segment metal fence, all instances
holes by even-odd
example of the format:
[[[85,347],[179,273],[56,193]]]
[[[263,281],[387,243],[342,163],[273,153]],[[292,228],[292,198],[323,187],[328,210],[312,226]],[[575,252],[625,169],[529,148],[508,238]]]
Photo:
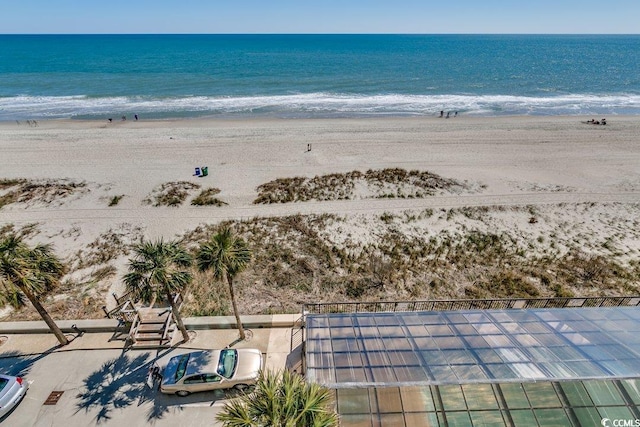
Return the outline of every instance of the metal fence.
[[[565,308],[640,306],[640,296],[629,296],[625,297],[543,298],[488,299],[409,301],[348,302],[321,303],[303,304],[303,314],[348,313],[373,312],[435,311],[486,309],[520,309],[543,308]]]

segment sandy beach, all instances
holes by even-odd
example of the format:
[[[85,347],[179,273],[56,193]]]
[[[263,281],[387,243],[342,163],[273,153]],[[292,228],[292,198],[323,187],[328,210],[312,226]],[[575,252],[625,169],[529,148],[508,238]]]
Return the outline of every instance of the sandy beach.
[[[403,233],[419,235],[477,227],[504,231],[520,239],[554,241],[556,250],[582,245],[587,253],[603,254],[625,265],[640,259],[640,120],[635,116],[609,117],[607,126],[586,124],[583,117],[463,117],[450,118],[277,119],[149,121],[53,121],[0,123],[0,180],[25,179],[31,182],[65,181],[84,184],[66,197],[33,198],[0,207],[0,224],[5,230],[37,224],[28,239],[53,244],[56,252],[69,263],[103,234],[118,229],[122,236],[172,239],[203,225],[259,217],[278,217],[296,214],[333,214],[342,218],[340,226],[324,228],[325,239],[340,248],[372,242],[381,228],[380,215],[397,216],[429,209],[436,212],[467,207],[502,207],[485,225],[471,224],[468,217],[445,222],[436,214],[405,227],[397,224]],[[375,197],[363,190],[346,200],[314,200],[290,203],[254,204],[260,185],[282,178],[317,176],[387,168],[426,171],[467,185],[463,189],[419,197]],[[154,206],[150,201],[154,190],[168,182],[188,181],[204,188],[216,188],[223,206],[190,206],[195,191],[179,206]],[[125,271],[126,255],[110,261],[119,273],[98,287],[101,291],[118,289],[118,276]],[[194,176],[195,167],[208,166],[207,177]],[[537,209],[536,225],[524,208]],[[614,239],[613,248],[603,247],[601,243]],[[82,277],[82,268],[70,274]],[[247,290],[246,299],[257,297]],[[12,188],[0,189],[0,197]],[[110,305],[105,291],[104,304]],[[116,195],[118,202],[108,206]],[[580,239],[592,243],[583,246]]]

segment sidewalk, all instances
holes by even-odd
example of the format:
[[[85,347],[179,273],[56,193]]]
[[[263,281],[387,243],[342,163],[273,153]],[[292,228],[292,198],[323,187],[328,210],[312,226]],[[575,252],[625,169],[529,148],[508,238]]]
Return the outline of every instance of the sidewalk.
[[[149,366],[156,360],[162,366],[170,357],[196,349],[222,348],[230,345],[234,348],[258,348],[265,356],[265,369],[286,369],[299,370],[302,356],[301,348],[302,337],[297,320],[301,315],[281,315],[277,316],[247,316],[242,318],[249,339],[237,343],[239,337],[233,317],[186,318],[185,323],[193,338],[187,343],[180,343],[181,335],[175,332],[171,347],[166,349],[128,350],[125,344],[126,335],[112,329],[118,323],[107,320],[57,322],[71,341],[69,345],[60,348],[54,335],[49,333],[44,322],[0,322],[0,372],[25,377],[30,384],[30,389],[22,403],[7,417],[5,423],[15,426],[27,426],[42,425],[67,427],[93,425],[213,425],[216,413],[222,408],[227,397],[224,391],[200,393],[184,398],[163,395],[145,385]],[[65,391],[56,405],[43,405],[51,391]],[[73,324],[85,332],[80,335],[70,331]]]

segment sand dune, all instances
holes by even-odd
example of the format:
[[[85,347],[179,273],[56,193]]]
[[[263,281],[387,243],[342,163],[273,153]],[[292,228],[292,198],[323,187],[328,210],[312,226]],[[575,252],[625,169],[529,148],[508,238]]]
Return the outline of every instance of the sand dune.
[[[625,214],[636,211],[640,198],[640,121],[633,117],[610,117],[606,126],[589,125],[580,117],[418,118],[279,120],[198,120],[109,123],[76,121],[40,121],[37,127],[11,122],[0,123],[0,180],[19,178],[42,182],[61,179],[84,184],[85,190],[51,201],[33,200],[8,204],[0,208],[0,225],[19,227],[38,222],[33,240],[53,243],[57,251],[68,260],[103,233],[125,224],[140,229],[143,236],[173,238],[200,225],[224,220],[301,214],[378,215],[384,212],[476,206],[549,206],[585,203],[606,204],[611,216],[618,215],[621,205]],[[387,168],[426,171],[469,184],[473,191],[412,198],[357,198],[350,200],[312,201],[264,205],[254,205],[258,186],[278,178],[305,177]],[[228,204],[220,207],[189,205],[199,190],[192,191],[180,207],[155,206],[144,202],[161,184],[183,181],[220,189],[216,197]],[[627,256],[638,256],[640,241],[627,241]],[[195,167],[208,166],[208,177],[193,177]],[[611,231],[604,227],[596,238],[605,238]],[[122,197],[113,207],[108,205],[115,196]],[[10,190],[0,190],[0,197]]]

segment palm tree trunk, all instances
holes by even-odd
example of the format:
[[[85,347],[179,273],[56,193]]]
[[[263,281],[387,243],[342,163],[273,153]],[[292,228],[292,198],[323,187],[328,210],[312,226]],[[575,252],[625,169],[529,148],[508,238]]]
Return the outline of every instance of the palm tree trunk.
[[[21,290],[27,297],[38,312],[42,318],[59,341],[60,345],[64,346],[69,344],[68,340],[46,310],[41,304],[37,297],[26,289],[21,287]]]
[[[240,318],[239,313],[237,307],[234,291],[233,282],[231,275],[227,274],[227,280],[229,287],[230,296],[231,296],[232,305],[241,341],[246,339],[245,331],[242,324]]]
[[[183,321],[179,312],[179,308],[176,306],[173,295],[168,291],[166,291],[166,295],[169,301],[172,311],[172,315],[173,315],[179,330],[181,331],[183,338],[183,342],[188,342],[190,338],[187,330],[184,325]]]

